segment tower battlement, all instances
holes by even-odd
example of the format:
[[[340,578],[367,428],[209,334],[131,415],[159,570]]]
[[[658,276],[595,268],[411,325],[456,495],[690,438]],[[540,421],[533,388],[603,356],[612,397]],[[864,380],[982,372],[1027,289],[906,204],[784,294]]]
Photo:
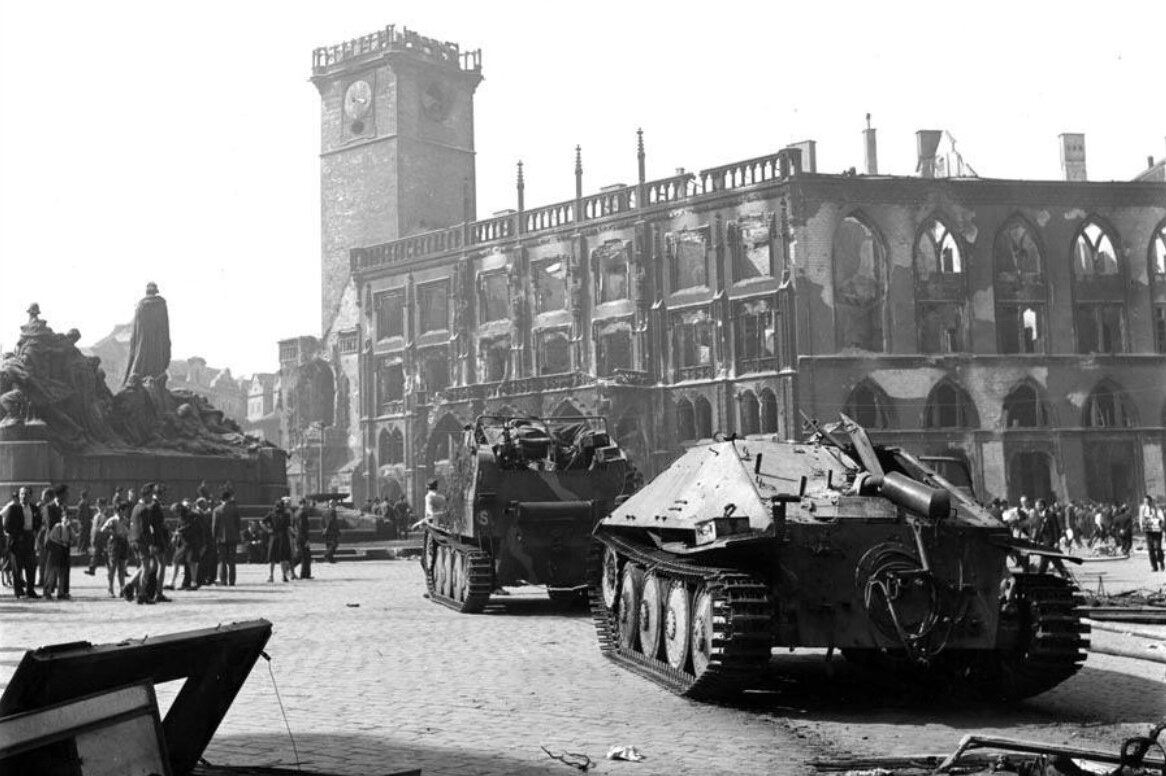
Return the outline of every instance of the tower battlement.
[[[398,30],[395,25],[388,25],[384,29],[334,45],[316,48],[313,52],[313,76],[323,75],[340,66],[372,58],[389,52],[410,52],[432,63],[453,67],[466,72],[481,73],[481,49],[462,52],[456,43],[440,41],[423,36],[405,27]]]

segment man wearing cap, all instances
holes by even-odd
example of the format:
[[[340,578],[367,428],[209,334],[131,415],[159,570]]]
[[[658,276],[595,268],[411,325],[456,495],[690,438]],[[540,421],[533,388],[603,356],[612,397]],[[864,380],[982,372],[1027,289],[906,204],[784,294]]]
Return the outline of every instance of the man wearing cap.
[[[22,486],[2,512],[4,532],[8,540],[8,548],[13,580],[14,593],[17,598],[27,597],[33,600],[40,597],[33,589],[34,576],[36,572],[35,538],[42,526],[42,516],[38,507],[31,503],[29,488]]]
[[[217,552],[219,584],[225,586],[236,586],[236,556],[238,544],[240,540],[240,514],[231,489],[227,488],[222,491],[220,505],[214,509],[212,517],[212,529]]]

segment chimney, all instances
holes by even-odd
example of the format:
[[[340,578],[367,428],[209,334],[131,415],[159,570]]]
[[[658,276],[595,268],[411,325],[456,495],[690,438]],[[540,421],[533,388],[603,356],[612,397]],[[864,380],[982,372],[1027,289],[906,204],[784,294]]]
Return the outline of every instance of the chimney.
[[[917,140],[917,154],[918,158],[916,171],[924,178],[934,178],[936,170],[936,152],[942,136],[942,130],[920,130],[916,132]]]
[[[1086,166],[1085,137],[1083,133],[1063,133],[1059,135],[1061,143],[1061,166],[1067,181],[1087,181]]]
[[[877,151],[876,130],[870,126],[871,114],[867,113],[866,118],[867,124],[866,128],[863,132],[864,137],[865,157],[865,173],[868,175],[878,175]]]

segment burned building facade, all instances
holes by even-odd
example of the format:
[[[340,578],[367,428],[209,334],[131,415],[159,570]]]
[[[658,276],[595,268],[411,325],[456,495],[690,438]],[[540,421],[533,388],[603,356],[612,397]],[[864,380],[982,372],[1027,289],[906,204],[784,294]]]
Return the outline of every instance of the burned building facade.
[[[1063,135],[1066,181],[987,180],[936,152],[938,133],[919,132],[919,176],[877,175],[873,130],[867,130],[868,160],[864,173],[819,174],[812,142],[725,166],[648,181],[641,136],[636,183],[584,194],[582,160],[577,157],[573,200],[528,209],[520,166],[514,209],[479,221],[474,215],[472,97],[480,75],[480,55],[390,28],[315,54],[314,80],[323,97],[324,337],[281,342],[284,392],[311,377],[323,417],[319,484],[367,496],[405,492],[416,499],[428,478],[442,475],[464,427],[478,414],[602,414],[636,466],[649,478],[690,445],[722,433],[803,436],[803,415],[826,420],[846,411],[880,440],[967,461],[981,495],[1123,498],[1166,491],[1163,458],[1166,351],[1166,184],[1153,181],[1095,183],[1084,180],[1083,138]]]

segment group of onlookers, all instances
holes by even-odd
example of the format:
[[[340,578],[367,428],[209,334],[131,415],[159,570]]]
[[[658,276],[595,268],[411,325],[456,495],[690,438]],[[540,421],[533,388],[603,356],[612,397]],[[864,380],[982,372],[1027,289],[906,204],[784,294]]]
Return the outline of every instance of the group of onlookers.
[[[249,562],[269,562],[269,582],[278,563],[285,581],[296,578],[295,567],[300,566],[299,578],[311,579],[310,506],[302,500],[293,516],[288,499],[278,500],[262,520],[251,521],[244,527],[231,487],[224,487],[213,502],[209,489],[201,485],[195,498],[173,502],[169,507],[170,519],[162,506],[167,488],[161,483],[147,483],[137,490],[115,487],[112,497],[91,502],[84,490],[72,514],[64,502],[69,489],[65,484],[43,490],[40,501],[33,501],[31,489],[22,486],[1,511],[4,533],[0,537],[0,577],[18,598],[70,600],[71,553],[74,548],[90,557],[86,574],[94,576],[99,565],[106,568],[109,596],[145,604],[169,601],[163,590],[196,590],[209,585],[234,586],[236,582],[236,555],[243,544]],[[333,562],[341,528],[334,501],[325,512],[324,533],[327,560]],[[127,564],[136,563],[137,572],[128,580]]]
[[[385,521],[390,539],[400,539],[407,538],[408,532],[415,518],[408,500],[403,493],[395,502],[386,497],[379,497],[366,501],[361,510],[364,514],[368,514]]]
[[[1126,503],[1108,503],[1085,500],[1062,501],[1039,499],[1032,502],[1023,494],[1016,505],[1011,505],[1004,499],[995,499],[987,506],[993,514],[1011,527],[1014,535],[1069,552],[1075,549],[1103,550],[1118,554],[1130,555],[1133,547],[1135,532],[1140,531],[1145,539],[1152,571],[1166,571],[1166,564],[1163,560],[1162,537],[1166,514],[1162,505],[1166,500],[1157,501],[1151,496],[1145,496],[1141,505],[1135,510]]]

